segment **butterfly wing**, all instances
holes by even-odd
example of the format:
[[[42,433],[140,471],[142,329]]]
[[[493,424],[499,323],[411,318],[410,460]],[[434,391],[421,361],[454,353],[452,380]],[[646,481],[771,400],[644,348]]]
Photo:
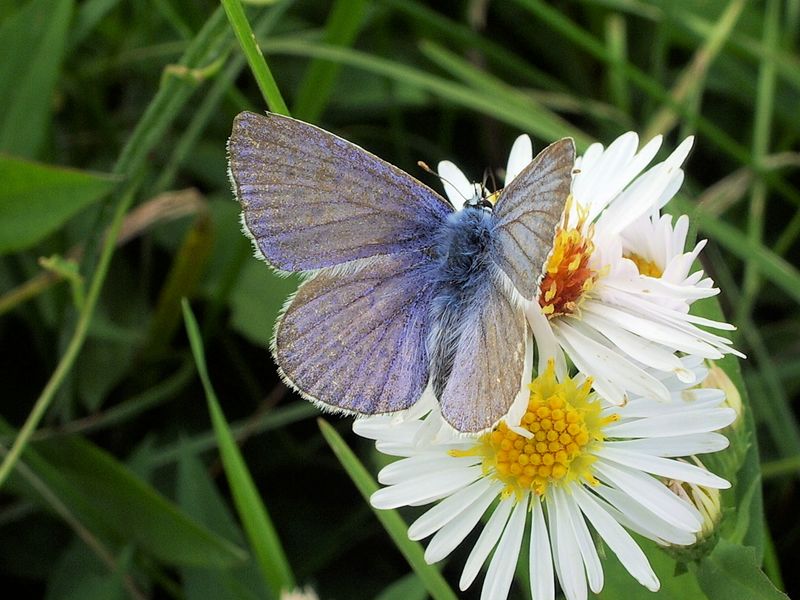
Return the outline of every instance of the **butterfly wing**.
[[[429,328],[429,310],[431,291],[429,270],[431,259],[424,253],[409,252],[373,258],[355,271],[333,274],[328,270],[320,272],[300,287],[277,325],[273,353],[286,381],[309,400],[346,411],[367,414],[391,412],[410,407],[419,399],[428,381],[428,360],[426,344]]]
[[[487,279],[461,314],[458,335],[450,337],[450,343],[456,344],[452,364],[442,391],[437,394],[443,418],[458,431],[473,433],[487,429],[508,413],[521,391],[524,375],[530,371],[530,349],[524,313],[509,297],[498,274]]]
[[[553,247],[556,227],[562,216],[569,193],[575,158],[575,147],[572,139],[566,138],[549,145],[502,191],[495,210],[496,222],[495,236],[496,262],[526,299],[532,300],[538,297],[540,281],[546,261]]]
[[[349,142],[316,127],[290,118],[273,114],[261,115],[244,112],[236,116],[229,144],[230,175],[236,195],[242,205],[244,226],[267,261],[277,269],[293,272],[320,269],[363,258],[425,248],[431,245],[433,236],[452,209],[451,205],[435,192],[406,173]]]

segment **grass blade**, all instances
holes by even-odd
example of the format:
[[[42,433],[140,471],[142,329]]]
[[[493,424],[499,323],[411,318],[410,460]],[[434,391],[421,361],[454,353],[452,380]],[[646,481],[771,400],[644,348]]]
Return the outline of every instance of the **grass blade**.
[[[421,545],[410,540],[407,535],[407,526],[397,511],[373,509],[377,517],[414,571],[421,580],[434,600],[455,600],[456,596],[442,576],[434,567],[426,563]],[[336,430],[323,419],[318,419],[320,430],[333,451],[368,504],[369,498],[379,488],[371,476]]]
[[[282,590],[294,589],[294,577],[275,529],[253,481],[220,407],[207,371],[203,345],[198,326],[188,303],[184,298],[182,305],[187,332],[199,375],[204,389],[223,465],[236,507],[251,545],[256,555],[257,562],[268,586],[279,596]]]
[[[555,124],[556,120],[542,121],[540,113],[531,113],[520,109],[520,103],[509,103],[507,99],[501,100],[493,96],[476,93],[471,87],[459,84],[411,67],[350,49],[334,47],[311,43],[305,40],[274,40],[263,46],[270,53],[320,57],[384,76],[410,86],[425,90],[458,105],[486,114],[506,123],[530,132],[545,139],[552,140],[568,135],[575,137],[578,147],[586,147],[589,138],[575,127],[563,128]]]
[[[254,76],[265,101],[272,112],[288,116],[290,114],[277,85],[258,45],[255,36],[239,0],[221,0],[226,13]]]
[[[698,48],[691,60],[679,77],[670,94],[675,103],[691,103],[693,98],[700,98],[708,70],[724,46],[731,34],[748,0],[732,0],[725,9],[710,34],[706,37],[703,45]],[[678,113],[666,105],[657,111],[644,131],[643,139],[649,139],[659,134],[666,134],[678,123]]]
[[[419,45],[423,54],[438,65],[485,95],[505,104],[535,120],[538,128],[531,131],[546,139],[555,139],[568,135],[574,138],[578,147],[587,147],[591,142],[589,136],[555,113],[538,103],[530,96],[508,85],[494,77],[478,69],[473,65],[435,43],[430,41],[424,41]]]
[[[775,101],[776,71],[775,61],[769,55],[763,58],[759,71],[753,130],[752,151],[754,164],[760,166],[769,149],[769,141]],[[767,196],[767,187],[764,181],[760,179],[754,183],[750,200],[747,230],[748,239],[757,244],[762,243],[764,230],[764,219]],[[737,320],[749,316],[759,290],[760,276],[756,264],[748,260],[745,266],[742,301],[737,308]],[[766,7],[766,14],[764,28],[764,43],[768,50],[773,51],[778,49],[780,30],[780,3],[776,0],[768,0]]]

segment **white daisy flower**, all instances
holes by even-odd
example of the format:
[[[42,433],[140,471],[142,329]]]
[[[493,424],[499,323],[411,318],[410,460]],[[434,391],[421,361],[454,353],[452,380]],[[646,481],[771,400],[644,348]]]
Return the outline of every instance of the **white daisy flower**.
[[[718,451],[727,446],[727,438],[715,432],[735,419],[735,411],[723,405],[724,393],[714,389],[690,388],[673,376],[661,373],[674,402],[666,403],[644,397],[633,397],[623,406],[613,405],[591,390],[591,378],[557,378],[553,362],[531,383],[528,406],[519,426],[510,429],[504,422],[477,438],[467,438],[439,425],[437,414],[398,423],[389,416],[368,417],[355,421],[354,432],[375,440],[378,451],[401,458],[382,469],[377,478],[385,486],[370,498],[374,507],[385,509],[436,503],[409,527],[409,538],[419,540],[432,536],[425,553],[426,562],[435,563],[449,555],[488,513],[488,518],[464,566],[459,584],[462,591],[470,586],[491,554],[480,597],[493,600],[506,598],[514,575],[526,526],[530,529],[530,577],[533,599],[544,600],[555,598],[555,576],[568,600],[587,599],[587,588],[599,593],[603,586],[603,572],[591,531],[596,532],[634,578],[650,590],[657,590],[660,584],[647,559],[626,528],[665,545],[692,545],[703,526],[703,516],[691,502],[671,491],[666,482],[677,481],[718,489],[730,487],[727,481],[697,466],[674,458]],[[702,380],[705,370],[700,357],[683,358],[682,367]],[[425,429],[432,421],[436,436]]]
[[[539,303],[529,303],[526,313],[541,353],[539,369],[543,369],[546,357],[554,356],[559,374],[566,374],[565,354],[578,369],[594,378],[596,390],[619,405],[628,392],[669,400],[668,389],[647,368],[675,373],[683,381],[694,382],[691,372],[682,368],[679,354],[694,354],[714,361],[728,352],[743,356],[731,347],[729,340],[699,327],[731,330],[735,327],[689,314],[690,305],[697,299],[713,296],[719,291],[701,271],[691,272],[692,265],[706,241],[699,242],[689,253],[684,251],[689,221],[685,215],[673,222],[671,216],[660,216],[660,209],[676,194],[683,180],[682,166],[694,139],[688,138],[665,160],[644,171],[661,146],[661,136],[655,138],[638,151],[638,136],[631,132],[620,137],[607,148],[595,143],[577,160],[572,193],[542,280]],[[439,173],[449,180],[444,189],[453,203],[475,188],[452,162],[439,163]],[[533,158],[531,139],[526,134],[517,138],[509,157],[505,182],[506,186]]]

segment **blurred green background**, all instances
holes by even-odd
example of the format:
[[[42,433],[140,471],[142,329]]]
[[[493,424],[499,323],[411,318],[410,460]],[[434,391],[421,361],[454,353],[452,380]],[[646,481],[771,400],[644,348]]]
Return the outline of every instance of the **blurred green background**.
[[[0,455],[16,464],[0,491],[0,565],[4,598],[268,598],[287,583],[311,584],[322,598],[423,599],[432,586],[455,585],[469,547],[457,551],[441,572],[411,568],[340,465],[315,420],[319,413],[280,384],[267,348],[275,316],[297,281],[277,277],[254,258],[240,228],[226,173],[226,142],[235,113],[268,109],[235,35],[247,16],[291,115],[320,125],[380,155],[436,187],[415,163],[451,159],[477,180],[487,167],[502,167],[514,137],[527,131],[537,145],[571,134],[581,148],[634,129],[644,138],[665,134],[664,155],[689,133],[697,136],[681,195],[667,210],[691,215],[699,236],[711,239],[702,264],[723,289],[719,299],[726,318],[737,324],[736,345],[750,356],[741,366],[758,435],[765,521],[761,522],[754,431],[747,431],[751,487],[726,506],[750,516],[738,535],[757,548],[755,557],[778,588],[798,593],[800,430],[795,416],[800,377],[799,177],[800,0],[636,0],[415,2],[401,0],[267,1],[222,6],[206,0],[30,0],[0,3],[0,403]],[[657,550],[648,549],[663,581],[662,598],[703,597],[710,589]],[[218,402],[206,399],[184,327],[180,298],[190,298]],[[653,598],[609,560],[605,597]],[[382,460],[366,442],[349,434],[349,420],[327,418],[373,474]],[[524,585],[513,587],[512,598],[528,598]],[[746,597],[766,599],[761,586]]]

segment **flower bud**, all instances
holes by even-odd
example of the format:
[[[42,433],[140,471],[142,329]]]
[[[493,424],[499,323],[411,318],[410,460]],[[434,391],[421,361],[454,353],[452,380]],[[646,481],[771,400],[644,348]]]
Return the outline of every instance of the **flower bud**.
[[[742,408],[742,403],[741,394],[726,372],[713,361],[706,361],[709,371],[707,376],[699,386],[703,388],[717,388],[721,390],[725,393],[725,403],[736,412],[736,419],[731,426],[735,429],[739,428],[741,422]]]
[[[695,543],[690,546],[672,546],[668,547],[669,552],[677,559],[682,562],[697,560],[709,554],[716,544],[718,537],[718,526],[721,520],[721,507],[720,490],[678,480],[669,480],[665,483],[671,491],[695,507],[699,512],[702,518],[702,528],[697,534]],[[705,467],[697,457],[692,456],[690,461],[699,467],[705,469]]]

